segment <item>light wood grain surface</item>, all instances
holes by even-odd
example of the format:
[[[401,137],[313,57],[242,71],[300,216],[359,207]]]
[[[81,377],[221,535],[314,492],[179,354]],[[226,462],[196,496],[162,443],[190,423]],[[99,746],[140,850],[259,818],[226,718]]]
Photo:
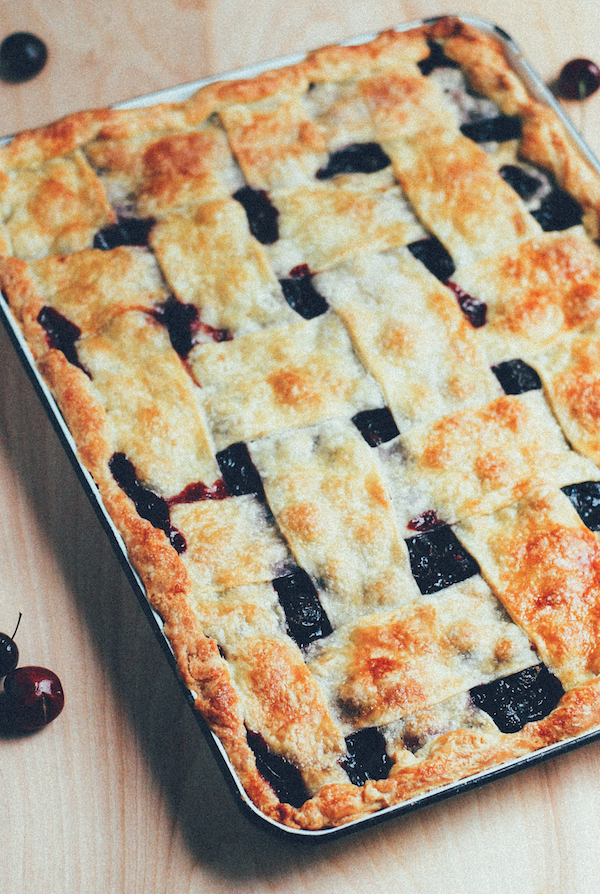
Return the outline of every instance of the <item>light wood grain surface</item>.
[[[420,894],[581,894],[600,890],[600,742],[501,781],[373,829],[315,847],[275,840],[243,817],[223,780],[184,699],[5,333],[0,330],[0,630],[11,633],[20,611],[24,613],[18,636],[22,664],[44,664],[59,673],[66,691],[66,710],[54,724],[35,735],[0,739],[0,890],[12,894],[168,894],[195,892],[330,894],[342,892],[416,892]],[[545,80],[551,81],[566,60],[577,55],[600,59],[600,4],[595,0],[484,0],[454,3],[348,0],[344,3],[268,0],[0,0],[0,39],[15,30],[31,30],[48,42],[50,63],[38,78],[21,86],[0,85],[0,134],[9,134],[80,108],[114,102],[216,73],[415,19],[450,12],[469,12],[495,22],[510,33]],[[600,154],[600,96],[568,109],[594,150]]]

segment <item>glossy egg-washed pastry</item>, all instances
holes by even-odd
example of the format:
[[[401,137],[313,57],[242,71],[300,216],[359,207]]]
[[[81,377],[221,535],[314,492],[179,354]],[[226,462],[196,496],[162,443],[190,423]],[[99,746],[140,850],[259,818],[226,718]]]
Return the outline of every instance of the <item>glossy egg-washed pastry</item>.
[[[298,64],[247,80],[212,83],[182,103],[123,111],[97,109],[18,136],[0,150],[0,285],[52,392],[163,625],[197,708],[220,740],[249,796],[266,817],[308,831],[344,824],[600,726],[600,228],[600,176],[579,153],[553,112],[529,96],[495,40],[452,18],[407,32],[386,32],[367,44],[319,49]]]

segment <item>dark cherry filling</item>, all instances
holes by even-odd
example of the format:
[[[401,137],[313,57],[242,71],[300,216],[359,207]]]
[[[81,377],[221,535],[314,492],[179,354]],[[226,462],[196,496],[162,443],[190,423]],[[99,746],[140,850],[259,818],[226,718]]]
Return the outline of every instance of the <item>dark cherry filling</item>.
[[[418,65],[423,75],[427,76],[434,70],[438,68],[459,68],[459,64],[445,55],[442,46],[434,41],[429,41],[430,55],[425,59],[419,62]]]
[[[524,201],[529,200],[536,192],[539,189],[542,182],[539,178],[530,174],[520,167],[515,165],[504,165],[499,169],[499,173],[503,178],[517,193]]]
[[[511,395],[519,394],[533,390],[538,390],[542,388],[542,384],[537,372],[523,361],[519,359],[512,360],[503,362],[491,367],[492,370],[506,394]]]
[[[487,304],[470,295],[452,281],[448,280],[446,284],[454,293],[460,307],[463,313],[474,328],[479,328],[486,324],[487,310]]]
[[[387,778],[393,762],[387,754],[384,737],[380,730],[375,727],[359,730],[346,738],[347,756],[340,762],[354,785],[361,786],[368,780],[375,780]]]
[[[413,733],[405,733],[402,740],[404,748],[412,753],[416,753],[426,742],[426,738]]]
[[[167,328],[172,347],[183,359],[187,356],[196,342],[198,334],[203,332],[217,342],[231,340],[233,336],[228,329],[218,329],[200,321],[198,309],[193,305],[181,303],[175,296],[171,296],[154,311],[155,318]]]
[[[326,167],[319,169],[316,173],[316,178],[320,180],[329,179],[339,174],[360,173],[370,174],[382,170],[391,164],[390,159],[379,144],[374,142],[351,144],[331,154]]]
[[[448,251],[436,237],[432,236],[411,243],[407,246],[414,257],[422,263],[435,276],[442,282],[446,282],[455,272],[455,266],[452,257]]]
[[[327,636],[332,633],[332,627],[319,599],[318,594],[309,576],[304,570],[297,568],[291,573],[272,582],[286,617],[286,621],[289,633],[300,648],[304,649],[313,641]]]
[[[155,312],[155,318],[167,328],[173,349],[184,359],[191,350],[194,343],[195,328],[199,318],[198,310],[195,306],[181,303],[171,295]]]
[[[352,421],[370,447],[374,447],[391,440],[399,435],[399,431],[391,412],[387,407],[377,409],[362,411],[352,417]]]
[[[139,515],[164,532],[177,552],[182,553],[187,547],[185,539],[181,533],[170,524],[169,504],[166,500],[140,484],[137,478],[133,465],[124,453],[114,453],[108,465],[116,482],[133,502]]]
[[[46,339],[49,346],[62,352],[70,363],[80,368],[91,378],[90,374],[80,362],[77,353],[76,343],[81,336],[81,329],[55,309],[49,306],[45,306],[40,311],[37,318],[38,323],[42,326],[46,333]]]
[[[284,296],[289,305],[301,316],[305,319],[311,319],[321,315],[327,311],[329,306],[326,300],[315,288],[312,282],[312,275],[305,264],[291,271],[291,276],[280,281]]]
[[[235,192],[232,197],[243,206],[247,216],[250,231],[255,238],[263,244],[273,244],[279,238],[278,225],[278,210],[272,204],[266,191],[245,186]]]
[[[258,771],[271,786],[282,803],[288,803],[297,808],[301,807],[309,797],[299,770],[284,758],[271,751],[262,735],[247,729],[247,741],[255,756]]]
[[[238,442],[215,454],[228,491],[233,496],[252,494],[256,495],[260,500],[265,501],[265,494],[260,476],[252,461],[246,443]]]
[[[600,483],[596,481],[587,481],[568,486],[561,488],[572,503],[585,525],[592,531],[600,531]]]
[[[156,221],[152,218],[119,218],[117,222],[98,231],[94,238],[93,247],[102,250],[109,250],[119,246],[147,246],[150,232]]]
[[[457,539],[451,528],[445,525],[420,534],[406,540],[412,572],[422,594],[429,595],[451,585],[467,579],[480,572],[478,564]]]
[[[561,682],[542,664],[524,670],[501,679],[476,687],[469,692],[474,704],[489,714],[502,732],[511,733],[519,731],[526,723],[540,719],[548,715],[557,705],[564,692]]]
[[[208,486],[200,482],[189,485],[178,495],[167,500],[140,484],[137,478],[134,466],[124,453],[114,453],[109,463],[110,470],[116,482],[133,502],[139,515],[166,534],[174,548],[180,553],[184,552],[187,546],[184,536],[170,523],[170,506],[181,503],[187,503],[210,499],[215,500],[225,499],[229,494],[225,482],[218,479],[213,485]]]
[[[560,231],[582,224],[582,209],[576,200],[571,195],[556,187],[542,199],[539,209],[530,212],[538,222],[544,231]]]
[[[426,511],[415,517],[410,520],[407,525],[407,529],[422,533],[427,532],[447,524],[440,518],[435,510],[426,510]]]
[[[513,116],[501,115],[493,118],[488,118],[473,122],[466,123],[461,125],[460,129],[463,134],[477,143],[496,142],[502,142],[520,138],[522,134],[521,119],[517,116]]]

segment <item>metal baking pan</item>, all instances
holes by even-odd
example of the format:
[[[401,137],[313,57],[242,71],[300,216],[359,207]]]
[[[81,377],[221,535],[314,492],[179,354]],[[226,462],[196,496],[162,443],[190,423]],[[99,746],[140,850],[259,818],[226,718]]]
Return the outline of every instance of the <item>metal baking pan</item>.
[[[0,315],[14,347],[82,484],[161,646],[179,681],[184,694],[241,809],[248,818],[279,837],[301,839],[315,842],[344,836],[354,831],[372,826],[498,779],[600,739],[600,729],[593,730],[570,740],[561,742],[421,795],[339,827],[314,831],[290,828],[267,817],[255,806],[244,790],[220,741],[210,730],[199,712],[194,709],[195,692],[189,690],[179,678],[172,648],[164,633],[161,619],[149,604],[143,584],[128,558],[124,542],[104,506],[92,477],[79,461],[75,443],[52,395],[37,368],[31,353],[2,293],[0,293]],[[456,17],[499,41],[504,48],[508,62],[534,98],[550,107],[565,126],[580,151],[600,174],[600,162],[585,143],[550,91],[524,57],[520,49],[507,33],[493,24],[476,16],[460,15]],[[114,105],[118,109],[127,109],[185,100],[200,88],[217,81],[251,78],[268,70],[295,64],[303,60],[304,54],[298,53],[147,95]],[[399,25],[394,29],[401,32],[436,23],[441,17],[432,17]],[[377,35],[372,33],[341,42],[341,46],[357,45],[373,40]],[[12,138],[0,139],[0,145],[6,144]]]

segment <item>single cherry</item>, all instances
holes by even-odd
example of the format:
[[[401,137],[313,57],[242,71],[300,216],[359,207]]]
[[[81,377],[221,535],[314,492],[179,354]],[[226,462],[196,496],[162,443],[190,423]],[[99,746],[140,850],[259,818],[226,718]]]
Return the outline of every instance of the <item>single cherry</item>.
[[[557,84],[557,89],[560,96],[567,99],[582,100],[590,96],[600,88],[600,70],[594,62],[588,59],[578,58],[567,62],[560,72]]]
[[[0,77],[9,83],[20,83],[30,80],[40,73],[46,64],[48,53],[45,43],[39,37],[27,32],[16,32],[6,37],[0,45]]]
[[[18,647],[14,641],[15,636],[21,620],[22,615],[20,612],[15,630],[11,637],[3,633],[0,633],[0,676],[5,676],[15,669],[18,663],[19,655]]]
[[[56,718],[61,712],[64,706],[64,694],[60,680],[55,673],[45,668],[34,666],[27,666],[14,669],[5,677],[4,688],[7,711],[12,725],[18,730],[29,731],[40,729]]]

